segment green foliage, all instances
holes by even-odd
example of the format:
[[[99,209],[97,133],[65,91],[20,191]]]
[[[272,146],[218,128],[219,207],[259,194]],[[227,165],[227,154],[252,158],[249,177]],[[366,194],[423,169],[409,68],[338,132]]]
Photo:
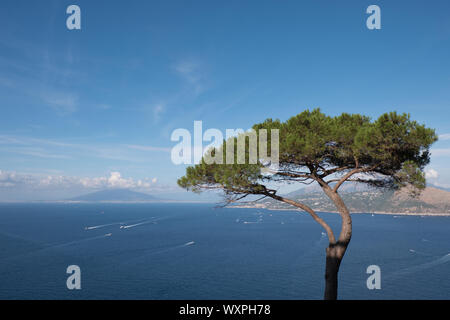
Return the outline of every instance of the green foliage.
[[[408,160],[403,163],[401,169],[395,175],[395,182],[397,187],[406,187],[410,186],[410,195],[414,197],[419,195],[420,191],[426,187],[426,181],[424,173],[414,161]]]
[[[248,145],[247,141],[245,164],[237,164],[237,137],[235,137],[223,142],[221,148],[208,150],[199,164],[186,168],[186,175],[178,180],[178,185],[194,192],[199,192],[203,189],[219,187],[229,191],[238,190],[245,192],[258,194],[264,187],[257,182],[262,179],[261,170],[262,164],[249,164]],[[225,164],[227,144],[233,144],[234,154],[234,164]],[[222,154],[223,163],[211,163],[210,159],[217,154]]]
[[[354,137],[354,155],[360,159],[360,164],[378,165],[376,172],[388,175],[393,175],[402,168],[405,162],[416,165],[418,169],[422,170],[429,162],[429,146],[438,139],[434,130],[419,124],[415,121],[411,121],[409,114],[398,115],[395,111],[388,114],[384,114],[372,124],[367,125],[360,129]]]
[[[261,129],[267,129],[270,151],[270,130],[279,129],[279,169],[275,174],[268,176],[260,173],[265,164],[260,161],[255,164],[207,164],[205,157],[201,163],[187,168],[186,175],[178,180],[179,186],[196,192],[206,188],[221,188],[228,193],[241,194],[266,194],[265,181],[301,181],[322,179],[324,182],[326,177],[334,178],[353,169],[359,169],[363,172],[357,175],[355,180],[376,186],[401,187],[407,185],[420,189],[424,188],[425,182],[423,170],[430,160],[429,148],[437,139],[435,131],[411,120],[409,114],[398,114],[394,112],[384,114],[374,121],[363,115],[346,113],[333,117],[325,115],[319,109],[307,110],[283,122],[269,119],[252,127],[257,133]],[[216,150],[210,150],[212,155],[218,152],[225,154],[226,144],[231,142],[231,139]],[[237,138],[232,138],[235,144]]]

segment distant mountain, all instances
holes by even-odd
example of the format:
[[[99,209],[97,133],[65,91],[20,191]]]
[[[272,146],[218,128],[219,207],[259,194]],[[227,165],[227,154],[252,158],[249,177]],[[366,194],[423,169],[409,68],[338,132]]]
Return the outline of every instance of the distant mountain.
[[[350,212],[355,213],[395,213],[418,214],[443,214],[450,215],[450,192],[445,190],[429,186],[423,190],[420,196],[416,198],[410,196],[408,190],[403,189],[397,191],[382,189],[375,189],[368,187],[363,187],[359,190],[354,184],[350,184],[350,186],[340,191],[342,197]],[[336,208],[332,202],[320,189],[320,187],[308,187],[290,193],[284,196],[303,203],[320,212],[335,212]],[[252,205],[246,205],[243,207],[255,207],[271,209],[294,209],[290,205],[270,199],[263,202]]]
[[[450,191],[450,188],[439,186],[431,184],[430,184],[427,186],[442,190],[449,191]]]
[[[364,192],[365,191],[373,190],[373,188],[368,185],[360,183],[352,182],[346,182],[340,187],[339,192],[343,193]],[[293,197],[300,196],[313,193],[318,193],[323,192],[321,188],[318,184],[313,184],[298,189],[289,193],[285,194],[284,196],[288,197]],[[334,186],[336,184],[331,182],[330,186]]]
[[[107,189],[104,190],[76,197],[68,200],[75,201],[83,201],[96,202],[113,201],[124,202],[131,201],[129,202],[138,201],[156,201],[160,199],[151,195],[139,192],[132,191],[128,189]]]

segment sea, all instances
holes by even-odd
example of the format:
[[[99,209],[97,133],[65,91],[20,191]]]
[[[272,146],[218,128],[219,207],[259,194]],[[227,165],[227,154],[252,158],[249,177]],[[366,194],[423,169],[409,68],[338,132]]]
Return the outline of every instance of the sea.
[[[258,299],[322,299],[324,286],[325,252],[327,238],[320,226],[306,213],[295,211],[274,211],[262,209],[225,208],[210,204],[178,203],[135,203],[131,204],[103,203],[19,203],[13,204],[0,204],[0,299]],[[450,299],[450,217],[409,216],[353,214],[353,237],[339,272],[339,299]],[[372,265],[379,266],[380,289],[369,289],[367,283]],[[69,266],[78,266],[80,289],[68,289],[68,278],[75,276]],[[340,220],[336,213],[319,213],[338,232]]]

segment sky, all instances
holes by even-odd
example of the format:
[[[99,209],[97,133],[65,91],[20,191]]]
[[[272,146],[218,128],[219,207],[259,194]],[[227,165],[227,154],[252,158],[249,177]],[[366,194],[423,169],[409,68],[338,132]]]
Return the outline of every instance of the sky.
[[[362,113],[375,119],[386,111],[410,112],[412,119],[436,129],[441,139],[433,145],[431,162],[427,169],[428,182],[450,188],[450,1],[385,1],[375,0],[321,1],[221,1],[217,0],[167,1],[1,0],[0,5],[0,201],[62,199],[106,188],[122,187],[157,194],[182,195],[175,181],[184,174],[186,165],[174,165],[171,160],[171,149],[177,144],[169,138],[175,129],[184,128],[193,132],[194,120],[202,121],[203,129],[216,128],[222,131],[237,128],[248,129],[267,118],[287,119],[305,110],[319,107],[327,114]],[[377,4],[381,10],[381,30],[369,30],[366,26],[367,6]],[[68,5],[77,4],[81,10],[81,30],[69,30],[66,25]]]

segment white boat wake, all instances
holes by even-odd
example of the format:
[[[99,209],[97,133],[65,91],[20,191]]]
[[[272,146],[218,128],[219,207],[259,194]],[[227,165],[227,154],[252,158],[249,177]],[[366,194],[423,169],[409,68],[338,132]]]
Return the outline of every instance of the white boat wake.
[[[120,229],[126,229],[135,227],[140,225],[144,223],[137,223],[139,224],[126,225],[122,225],[121,224]]]
[[[410,253],[419,255],[423,256],[434,257],[432,256],[434,255],[430,254],[420,251],[418,251],[413,249],[409,249],[409,251]]]
[[[18,255],[13,256],[4,258],[5,259],[0,259],[3,261],[14,260],[29,256],[40,253],[45,252],[50,250],[63,248],[75,245],[94,240],[110,237],[112,236],[112,233],[108,233],[106,234],[77,240],[59,244],[51,244],[46,247],[36,250]]]
[[[121,224],[120,229],[127,229],[142,225],[149,224],[156,224],[156,221],[154,220],[150,220],[152,221],[145,221],[143,222],[130,225],[122,225]]]
[[[151,219],[143,219],[124,221],[116,222],[105,224],[93,226],[88,226],[83,229],[88,230],[93,230],[102,228],[110,226],[119,225],[121,229],[125,228],[125,229],[134,227],[142,224],[151,223],[158,220],[162,220],[161,219],[154,219],[154,217],[149,218]],[[135,224],[129,225],[126,224],[128,223],[132,223],[135,222],[140,222]]]
[[[123,264],[127,264],[134,263],[137,261],[141,260],[149,256],[165,253],[178,249],[195,245],[196,243],[193,241],[189,241],[189,242],[182,244],[166,248],[153,251],[147,251],[146,253],[142,254],[137,257],[127,260],[121,263],[121,265]]]
[[[102,228],[115,225],[121,224],[124,222],[115,222],[117,223],[103,224],[104,225],[91,226],[85,227],[85,230],[93,230]]]
[[[100,239],[112,236],[112,233],[108,233],[106,234],[97,236],[73,241],[61,244],[54,245],[46,248],[42,250],[44,250],[65,247],[77,244],[98,239]]]
[[[386,275],[386,279],[390,279],[399,277],[425,270],[429,268],[433,267],[446,263],[450,262],[450,253],[447,253],[447,254],[437,259],[432,261],[407,268],[397,271],[387,276]]]

